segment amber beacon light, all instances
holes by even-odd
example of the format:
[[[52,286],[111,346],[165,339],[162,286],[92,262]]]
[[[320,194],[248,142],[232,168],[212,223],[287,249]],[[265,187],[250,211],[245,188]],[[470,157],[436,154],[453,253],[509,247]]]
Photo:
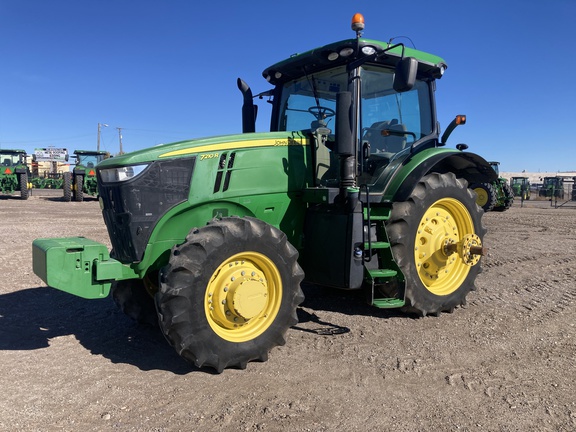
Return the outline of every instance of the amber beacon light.
[[[357,32],[357,37],[361,37],[361,32],[364,30],[365,26],[364,18],[362,14],[358,13],[356,13],[352,18],[351,26],[353,31]]]

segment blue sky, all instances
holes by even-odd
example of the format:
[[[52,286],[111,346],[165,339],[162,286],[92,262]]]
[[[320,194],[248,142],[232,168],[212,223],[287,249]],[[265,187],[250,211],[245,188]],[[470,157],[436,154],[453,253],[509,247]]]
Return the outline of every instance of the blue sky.
[[[116,153],[119,146],[118,127],[122,128],[123,149],[130,151],[172,141],[241,131],[241,96],[235,84],[239,76],[250,85],[255,94],[270,88],[260,74],[266,67],[294,53],[355,36],[349,25],[355,11],[365,15],[366,27],[364,37],[386,41],[396,36],[408,36],[417,48],[444,57],[449,67],[437,87],[438,118],[444,129],[456,114],[467,114],[468,122],[452,134],[448,147],[464,142],[486,159],[501,161],[500,171],[576,171],[573,127],[576,122],[576,87],[568,79],[576,68],[576,0],[524,0],[363,2],[338,0],[317,3],[299,0],[281,3],[267,1],[101,0],[0,0],[0,147],[7,148],[65,147],[69,149],[96,149],[98,122],[110,125],[102,128],[101,148]],[[257,131],[265,131],[268,125],[262,109]],[[411,46],[407,39],[397,39]]]

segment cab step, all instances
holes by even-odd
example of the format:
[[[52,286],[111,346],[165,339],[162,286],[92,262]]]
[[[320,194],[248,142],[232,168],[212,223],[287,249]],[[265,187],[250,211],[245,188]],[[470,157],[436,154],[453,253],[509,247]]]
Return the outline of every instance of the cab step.
[[[384,309],[393,308],[399,308],[404,306],[405,304],[404,300],[396,298],[379,298],[377,299],[373,299],[372,304],[373,306]]]
[[[368,272],[372,278],[372,279],[379,278],[389,278],[394,277],[399,273],[395,270],[389,269],[367,269]]]
[[[389,242],[379,241],[374,241],[372,242],[365,242],[364,244],[364,248],[365,250],[369,250],[370,248],[375,249],[385,249],[390,248],[390,244]]]

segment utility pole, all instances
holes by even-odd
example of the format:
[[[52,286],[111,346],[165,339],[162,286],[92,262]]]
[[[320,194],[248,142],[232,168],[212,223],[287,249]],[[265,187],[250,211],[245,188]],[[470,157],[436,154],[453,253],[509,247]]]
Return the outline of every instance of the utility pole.
[[[123,152],[122,143],[122,136],[121,132],[122,128],[120,127],[115,128],[118,130],[119,138],[119,155],[121,155],[125,152]]]
[[[98,123],[98,127],[97,142],[97,151],[101,150],[100,149],[100,145],[101,131],[101,127],[108,127],[108,124]]]

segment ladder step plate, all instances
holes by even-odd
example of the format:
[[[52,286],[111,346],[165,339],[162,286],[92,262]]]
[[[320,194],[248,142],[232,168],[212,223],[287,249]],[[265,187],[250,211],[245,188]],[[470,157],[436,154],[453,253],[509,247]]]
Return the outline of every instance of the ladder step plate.
[[[372,249],[385,249],[390,248],[390,243],[388,242],[374,241],[369,244],[367,241],[364,245],[364,249],[368,251],[370,244]]]
[[[388,269],[370,269],[368,271],[372,278],[386,278],[393,277],[397,275],[397,271]]]
[[[371,214],[370,216],[370,220],[375,221],[385,221],[389,219],[389,216],[380,216]],[[367,218],[368,217],[363,218],[366,220]]]
[[[374,299],[373,302],[373,306],[375,306],[379,308],[398,308],[402,307],[406,304],[403,300],[395,298],[380,298],[378,299]]]

